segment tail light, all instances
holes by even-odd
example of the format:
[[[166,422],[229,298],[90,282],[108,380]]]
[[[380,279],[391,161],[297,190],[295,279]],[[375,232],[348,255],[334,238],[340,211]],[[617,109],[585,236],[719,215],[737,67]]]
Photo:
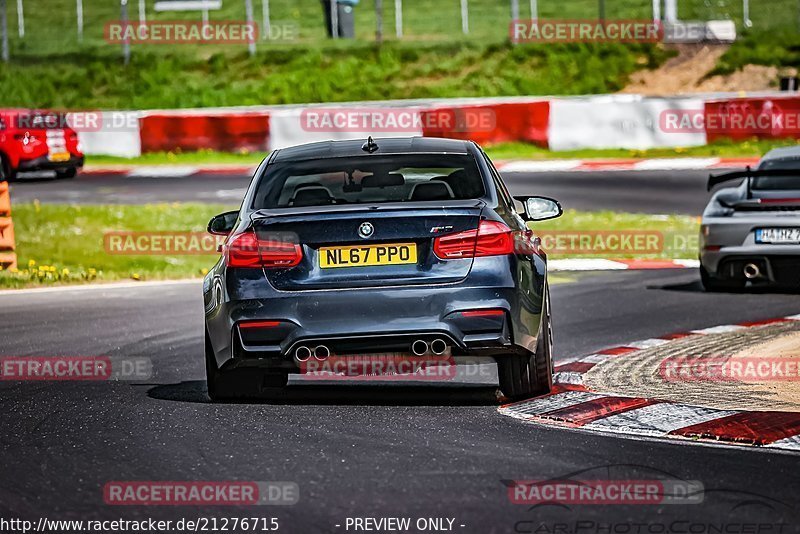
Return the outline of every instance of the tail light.
[[[477,229],[470,230],[436,238],[434,242],[434,253],[441,259],[471,258],[512,254],[516,251],[515,242],[517,233],[503,223],[495,221],[482,220]]]
[[[296,243],[266,239],[261,241],[254,231],[248,231],[235,236],[223,246],[223,250],[227,266],[232,267],[257,268],[287,268],[297,266],[301,261],[303,256],[301,246]]]

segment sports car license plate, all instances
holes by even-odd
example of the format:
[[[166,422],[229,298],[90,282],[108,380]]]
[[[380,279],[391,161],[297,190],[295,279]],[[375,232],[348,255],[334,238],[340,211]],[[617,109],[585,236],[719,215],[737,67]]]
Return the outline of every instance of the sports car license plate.
[[[755,238],[757,243],[772,244],[800,244],[800,228],[766,228],[756,230]]]
[[[70,154],[66,152],[60,152],[56,153],[51,153],[48,155],[48,159],[53,162],[60,162],[69,161],[70,157]]]
[[[336,247],[324,247],[320,249],[320,268],[357,267],[408,264],[417,263],[417,246],[413,244],[390,244]]]

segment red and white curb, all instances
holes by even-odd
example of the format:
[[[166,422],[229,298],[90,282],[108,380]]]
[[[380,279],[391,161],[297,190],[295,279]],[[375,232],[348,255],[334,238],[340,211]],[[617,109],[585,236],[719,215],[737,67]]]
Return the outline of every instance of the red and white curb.
[[[496,165],[499,171],[509,173],[516,173],[594,171],[659,171],[682,170],[696,170],[730,168],[743,167],[749,165],[753,166],[758,162],[759,158],[727,158],[710,157],[704,158],[611,159],[565,160],[526,160],[501,162]]]
[[[686,438],[760,446],[767,448],[800,451],[800,412],[722,410],[653,399],[611,395],[588,390],[583,384],[583,375],[598,363],[621,357],[677,339],[732,331],[789,321],[800,321],[800,314],[779,319],[720,326],[644,340],[605,350],[558,364],[555,368],[553,392],[539,398],[504,405],[497,409],[503,415],[534,423],[620,434],[658,438]]]
[[[644,270],[667,269],[697,269],[700,264],[699,260],[683,259],[662,260],[654,259],[617,259],[595,258],[576,258],[574,259],[556,259],[548,261],[548,269],[553,272],[605,271],[614,270]]]
[[[662,158],[660,159],[640,159],[538,160],[501,161],[496,164],[499,171],[511,173],[559,172],[576,171],[649,171],[694,170],[743,167],[747,165],[755,165],[759,158]],[[258,165],[226,164],[192,165],[175,165],[171,164],[153,165],[119,164],[109,165],[89,165],[82,170],[83,175],[119,175],[129,177],[161,177],[168,178],[187,177],[199,174],[227,174],[252,175]]]
[[[200,174],[225,175],[245,175],[250,176],[254,174],[257,165],[224,164],[201,166],[163,164],[165,165],[147,165],[121,164],[119,165],[91,165],[84,167],[80,174],[87,175],[106,175],[121,176],[133,178],[182,178],[194,176]]]

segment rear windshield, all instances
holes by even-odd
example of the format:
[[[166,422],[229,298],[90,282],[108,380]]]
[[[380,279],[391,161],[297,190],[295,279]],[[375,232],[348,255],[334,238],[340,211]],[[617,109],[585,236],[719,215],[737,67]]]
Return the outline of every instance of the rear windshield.
[[[411,154],[407,155],[349,157],[279,163],[268,166],[257,187],[253,205],[253,209],[265,209],[346,204],[373,204],[378,203],[459,200],[482,198],[485,194],[484,184],[475,160],[471,155],[440,155]]]
[[[797,176],[792,176],[758,177],[753,179],[752,188],[758,190],[800,190],[800,159],[777,159],[775,160],[767,160],[760,166],[759,170],[797,170]]]

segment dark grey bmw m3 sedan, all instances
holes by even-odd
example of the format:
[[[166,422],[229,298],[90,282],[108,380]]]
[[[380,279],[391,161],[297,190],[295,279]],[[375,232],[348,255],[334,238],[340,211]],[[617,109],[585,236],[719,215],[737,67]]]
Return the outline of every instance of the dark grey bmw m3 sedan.
[[[330,358],[356,358],[365,354],[395,354],[410,360],[446,355],[455,362],[472,357],[490,357],[497,362],[500,387],[506,398],[517,399],[549,392],[552,382],[552,332],[545,252],[525,222],[559,217],[563,211],[557,201],[543,197],[511,197],[495,167],[474,142],[419,137],[314,143],[275,151],[259,165],[239,211],[221,214],[209,221],[209,232],[227,236],[219,260],[204,279],[205,347],[208,393],[212,399],[254,396],[286,387],[290,373],[303,373],[309,362],[323,362]]]

